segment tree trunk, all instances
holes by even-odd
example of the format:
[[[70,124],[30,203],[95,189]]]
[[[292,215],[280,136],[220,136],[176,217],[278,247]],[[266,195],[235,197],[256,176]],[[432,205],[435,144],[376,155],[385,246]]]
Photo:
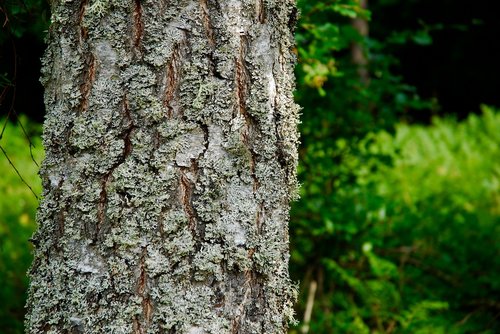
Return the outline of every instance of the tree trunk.
[[[362,40],[362,42],[354,42],[351,46],[351,54],[353,63],[358,66],[358,74],[361,81],[364,85],[369,85],[370,79],[370,75],[368,69],[368,60],[366,55],[367,51],[365,48],[365,44]],[[361,39],[367,39],[369,32],[369,24],[367,18],[356,17],[350,22],[354,28],[359,34]],[[359,0],[359,4],[360,8],[364,9],[368,9],[368,0]]]
[[[39,229],[32,240],[36,248],[28,300],[27,333],[285,333],[293,312],[292,307],[295,292],[288,275],[288,220],[289,202],[296,191],[297,134],[296,129],[298,109],[293,100],[293,37],[291,32],[296,13],[294,1],[262,0],[68,0],[52,2],[52,20],[42,74],[47,112],[44,133],[46,156],[41,172],[44,191],[38,214]]]

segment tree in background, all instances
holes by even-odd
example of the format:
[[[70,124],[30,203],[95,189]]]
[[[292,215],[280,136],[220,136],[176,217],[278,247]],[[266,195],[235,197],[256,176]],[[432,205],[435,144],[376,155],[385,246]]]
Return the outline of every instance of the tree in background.
[[[35,257],[30,273],[31,278],[26,326],[29,333],[67,332],[88,333],[284,333],[293,314],[292,303],[295,292],[288,275],[288,220],[289,202],[296,192],[297,132],[297,107],[292,98],[294,57],[291,51],[294,44],[292,33],[296,13],[294,1],[185,1],[173,3],[162,1],[138,1],[83,0],[53,3],[47,50],[43,62],[43,80],[47,112],[43,136],[46,155],[41,171],[44,192],[38,215],[39,229],[33,238]]]

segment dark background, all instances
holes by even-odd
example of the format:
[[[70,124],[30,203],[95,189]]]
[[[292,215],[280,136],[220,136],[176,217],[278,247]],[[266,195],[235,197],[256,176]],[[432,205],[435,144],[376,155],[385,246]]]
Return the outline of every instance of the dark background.
[[[499,89],[500,85],[500,44],[497,42],[500,36],[500,26],[496,12],[488,0],[470,1],[430,0],[411,1],[372,1],[370,8],[374,14],[371,26],[371,34],[376,38],[382,38],[397,30],[418,29],[424,25],[430,26],[437,25],[444,26],[439,30],[430,31],[433,41],[431,45],[424,47],[413,44],[403,45],[396,53],[401,65],[400,70],[405,82],[417,87],[418,91],[423,98],[433,97],[437,98],[441,107],[440,114],[454,114],[462,118],[471,112],[477,112],[479,104],[500,105]],[[425,121],[427,115],[415,115],[415,119]]]

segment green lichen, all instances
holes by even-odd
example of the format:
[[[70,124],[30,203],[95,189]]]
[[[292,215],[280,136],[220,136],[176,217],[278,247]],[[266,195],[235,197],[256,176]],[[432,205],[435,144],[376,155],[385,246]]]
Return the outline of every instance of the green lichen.
[[[113,6],[119,4],[120,2],[116,0],[90,0],[88,4],[84,7],[84,14],[83,18],[82,25],[86,27],[91,27],[92,25],[99,24],[100,19],[101,19],[111,12]]]
[[[213,90],[215,86],[212,82],[206,82],[208,83],[201,84],[199,87],[196,97],[192,103],[192,107],[199,110],[203,108],[206,104],[207,99],[211,96],[213,95]]]

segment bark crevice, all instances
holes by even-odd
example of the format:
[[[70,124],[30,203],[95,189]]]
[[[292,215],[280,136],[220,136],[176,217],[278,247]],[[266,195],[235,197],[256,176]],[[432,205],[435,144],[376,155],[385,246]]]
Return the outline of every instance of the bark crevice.
[[[79,109],[80,113],[85,113],[88,108],[89,99],[91,92],[92,86],[94,82],[96,73],[96,58],[93,53],[90,53],[87,58],[87,66],[83,74],[83,82],[80,87],[81,95],[82,97]]]
[[[144,32],[144,24],[142,18],[142,7],[141,0],[134,0],[133,20],[134,24],[133,29],[133,45],[137,53],[140,53],[141,44]]]

